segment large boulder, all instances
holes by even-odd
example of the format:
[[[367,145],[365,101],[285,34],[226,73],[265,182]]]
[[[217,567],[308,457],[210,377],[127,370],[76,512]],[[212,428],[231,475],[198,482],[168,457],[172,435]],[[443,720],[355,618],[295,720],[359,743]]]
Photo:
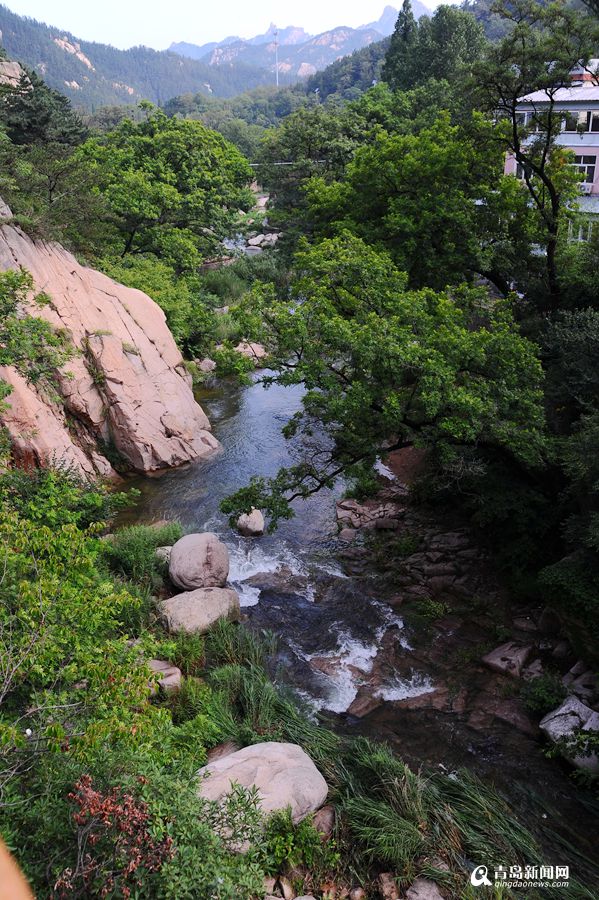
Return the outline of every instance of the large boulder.
[[[183,593],[160,603],[160,613],[166,627],[172,633],[185,632],[199,634],[206,633],[220,618],[226,618],[232,621],[238,621],[240,617],[240,607],[238,594],[233,589],[210,587]]]
[[[599,713],[588,707],[575,696],[569,696],[560,707],[547,714],[540,722],[540,728],[550,741],[561,745],[562,755],[578,769],[584,769],[594,773],[599,773],[599,757],[595,754],[587,755],[573,755],[568,753],[567,742],[574,737],[577,732],[599,731]]]
[[[513,677],[520,677],[523,669],[532,651],[532,646],[523,646],[513,641],[511,641],[495,649],[483,657],[482,662],[495,671]]]
[[[154,471],[210,455],[221,446],[211,433],[208,419],[194,398],[191,381],[182,357],[167,326],[164,313],[150,297],[138,290],[120,285],[102,273],[83,266],[59,244],[35,241],[6,220],[6,208],[2,206],[0,218],[0,271],[24,269],[31,273],[36,292],[44,291],[51,301],[44,306],[35,305],[33,293],[23,311],[44,319],[52,326],[66,333],[76,355],[60,368],[56,396],[26,381],[13,367],[0,367],[0,377],[12,387],[7,410],[2,412],[2,423],[9,431],[14,459],[21,465],[47,465],[56,459],[87,475],[115,475],[103,448],[111,444],[130,467],[141,472]]]
[[[237,527],[240,534],[246,537],[254,537],[263,535],[265,530],[265,523],[264,516],[260,510],[253,508],[249,514],[242,514],[237,521]]]
[[[172,582],[183,590],[192,591],[198,588],[225,587],[229,572],[229,556],[227,548],[213,532],[187,534],[173,545],[169,561],[169,574]]]
[[[321,807],[326,798],[328,790],[326,782],[308,755],[297,745],[287,743],[267,742],[250,746],[231,754],[204,767],[197,773],[200,777],[199,794],[206,799],[219,801],[230,792],[233,784],[238,784],[245,788],[255,787],[258,791],[260,807],[266,815],[290,807],[293,821],[297,823]]]

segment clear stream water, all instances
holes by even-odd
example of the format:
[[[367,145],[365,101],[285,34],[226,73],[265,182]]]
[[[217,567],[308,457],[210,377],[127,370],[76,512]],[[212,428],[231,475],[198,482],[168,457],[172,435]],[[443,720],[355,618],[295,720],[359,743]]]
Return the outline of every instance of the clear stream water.
[[[219,500],[247,483],[252,475],[269,476],[296,459],[298,445],[283,438],[281,428],[301,404],[302,388],[262,387],[258,380],[245,389],[227,381],[202,389],[198,397],[224,449],[217,457],[151,478],[138,478],[133,483],[142,493],[136,507],[127,514],[127,521],[178,519],[187,530],[217,532],[229,548],[231,561],[230,580],[239,592],[241,604],[251,627],[272,629],[279,637],[279,669],[310,707],[328,716],[333,727],[345,733],[366,734],[389,741],[412,766],[441,766],[450,771],[462,765],[472,769],[510,798],[525,824],[536,832],[545,845],[548,863],[571,865],[571,871],[588,885],[595,876],[599,897],[599,874],[591,874],[575,851],[599,861],[599,821],[592,795],[577,787],[558,761],[545,759],[537,742],[502,722],[485,733],[472,731],[456,716],[429,710],[405,710],[399,701],[431,691],[435,683],[434,667],[422,665],[422,636],[405,624],[401,616],[377,595],[376,572],[357,575],[336,556],[339,550],[335,517],[336,492],[326,491],[295,505],[295,518],[281,524],[277,533],[253,540],[238,537],[219,510]],[[382,641],[404,659],[411,657],[412,645],[420,643],[420,664],[402,668],[402,677],[387,666],[377,684],[377,695],[385,702],[363,720],[346,714],[363,681],[369,678]]]

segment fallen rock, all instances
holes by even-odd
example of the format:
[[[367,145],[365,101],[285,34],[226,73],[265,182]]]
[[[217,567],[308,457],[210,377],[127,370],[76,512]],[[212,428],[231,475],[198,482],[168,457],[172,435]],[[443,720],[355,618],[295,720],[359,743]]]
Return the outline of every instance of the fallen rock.
[[[316,830],[325,840],[331,838],[335,824],[335,809],[331,804],[327,804],[316,812],[312,822],[313,826]]]
[[[406,893],[406,900],[444,900],[444,897],[435,882],[425,878],[418,878],[411,886]]]
[[[532,650],[532,646],[521,646],[512,641],[500,646],[483,657],[482,662],[490,668],[502,674],[514,677],[520,677],[523,667],[526,663]]]
[[[529,632],[534,633],[538,631],[537,625],[531,616],[520,616],[513,619],[513,623],[514,627],[521,631]]]
[[[187,535],[182,538],[172,547],[169,564],[169,574],[173,583],[184,590],[191,591],[198,588],[223,587],[226,583],[229,571],[229,555],[226,547],[214,533],[208,532]]]
[[[230,792],[232,783],[236,783],[246,788],[256,787],[260,798],[260,807],[266,815],[290,807],[293,820],[295,824],[321,807],[326,799],[328,788],[326,782],[308,755],[298,745],[276,742],[267,742],[247,747],[203,767],[197,775],[202,778],[198,790],[201,797],[211,800],[220,800]]]
[[[100,475],[114,477],[115,473],[101,448],[111,442],[129,467],[141,472],[153,471],[213,454],[221,446],[211,433],[209,421],[194,398],[190,379],[161,309],[143,292],[118,284],[104,274],[83,266],[59,244],[33,240],[17,227],[0,223],[0,271],[23,268],[31,273],[37,291],[43,291],[51,298],[48,306],[35,305],[32,295],[25,310],[64,331],[78,354],[61,367],[57,389],[59,403],[27,381],[11,367],[2,367],[0,375],[13,389],[2,419],[9,432],[14,460],[20,465],[48,465],[56,458],[88,476]]]
[[[154,694],[159,690],[167,694],[179,691],[181,687],[182,674],[180,669],[169,662],[162,660],[152,659],[146,662],[151,671],[159,676],[158,683],[152,682],[151,689],[151,693]]]
[[[536,659],[531,663],[526,666],[522,671],[522,677],[526,680],[531,680],[535,678],[539,677],[543,675],[543,667],[542,663],[540,659]]]
[[[264,516],[260,510],[253,508],[249,514],[242,514],[237,521],[237,528],[241,535],[247,537],[254,537],[263,535],[265,530],[265,523]]]
[[[204,358],[197,363],[199,370],[205,374],[209,374],[216,370],[217,365],[215,361],[209,358]]]
[[[183,593],[167,600],[163,601],[160,605],[161,616],[169,632],[174,633],[182,632],[200,634],[206,633],[220,618],[226,618],[232,621],[240,621],[240,607],[238,594],[233,589],[210,587]]]
[[[381,873],[378,878],[378,885],[380,893],[385,900],[400,900],[400,895],[395,881],[390,873]]]
[[[156,548],[155,553],[156,558],[160,561],[165,563],[168,565],[170,561],[172,546],[163,546]]]
[[[599,773],[599,757],[595,754],[587,756],[581,755],[571,755],[568,751],[567,743],[579,731],[599,731],[599,714],[581,702],[577,697],[569,696],[560,707],[547,714],[540,722],[540,728],[550,741],[557,743],[567,742],[561,747],[562,755],[577,768],[582,769],[595,773]]]

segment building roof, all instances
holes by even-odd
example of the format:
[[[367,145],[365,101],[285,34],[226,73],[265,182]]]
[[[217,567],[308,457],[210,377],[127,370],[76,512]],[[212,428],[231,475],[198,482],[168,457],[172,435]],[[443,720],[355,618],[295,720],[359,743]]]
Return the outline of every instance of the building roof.
[[[599,86],[590,81],[586,81],[572,86],[559,88],[552,96],[553,102],[573,102],[577,103],[595,102],[599,102]],[[539,90],[523,96],[519,100],[520,103],[540,103],[547,102],[551,99],[546,90]]]

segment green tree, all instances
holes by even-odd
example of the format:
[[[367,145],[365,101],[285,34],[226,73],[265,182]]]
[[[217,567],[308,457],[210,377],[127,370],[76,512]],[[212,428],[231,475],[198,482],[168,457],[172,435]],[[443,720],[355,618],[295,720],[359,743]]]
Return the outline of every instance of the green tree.
[[[392,38],[381,75],[393,89],[409,89],[432,78],[452,82],[461,79],[470,72],[475,61],[480,57],[485,44],[484,31],[474,17],[468,13],[450,6],[439,6],[431,18],[423,17],[415,24],[408,0],[399,15],[395,32]]]
[[[578,64],[589,59],[599,38],[599,31],[592,17],[581,13],[561,0],[547,4],[529,0],[496,4],[497,14],[511,25],[508,33],[498,44],[490,45],[484,59],[474,68],[475,90],[482,108],[499,118],[497,134],[505,150],[511,154],[519,166],[537,217],[537,238],[546,253],[546,299],[540,298],[540,304],[556,310],[562,302],[558,256],[561,233],[569,204],[577,195],[577,177],[568,157],[554,143],[560,131],[563,115],[556,102],[556,93],[570,81],[570,72]],[[531,92],[538,92],[536,110],[530,122],[523,122],[519,110],[521,98]]]
[[[502,155],[492,136],[492,126],[478,115],[471,120],[469,129],[450,124],[449,113],[440,113],[434,123],[415,134],[391,134],[379,130],[370,141],[357,149],[341,180],[328,184],[321,178],[315,178],[305,187],[316,234],[330,235],[342,227],[349,228],[366,241],[386,249],[400,269],[408,272],[410,287],[430,286],[439,289],[479,273],[489,277],[503,289],[509,280],[506,264],[514,255],[505,251],[505,246],[522,228],[526,213],[524,193],[501,180]]]
[[[255,505],[268,510],[273,519],[290,516],[289,499],[308,495],[332,483],[339,474],[367,470],[385,449],[415,445],[433,448],[440,465],[450,468],[467,448],[481,457],[499,455],[519,467],[537,466],[542,463],[544,440],[540,365],[533,344],[519,334],[509,301],[494,302],[480,289],[457,288],[451,294],[408,290],[405,278],[386,253],[377,252],[349,233],[299,253],[292,299],[278,301],[266,293],[255,297],[245,326],[266,341],[272,352],[273,380],[282,384],[303,384],[306,389],[302,411],[285,427],[287,436],[302,432],[309,448],[303,461],[267,483],[258,479],[222,505],[232,516]],[[322,442],[314,438],[317,432],[325,432]]]
[[[414,49],[417,40],[418,26],[414,16],[410,0],[404,0],[402,4],[381,72],[381,77],[394,89],[406,86],[407,74],[407,69],[411,66]]]
[[[248,186],[252,178],[251,169],[239,151],[219,135],[195,121],[170,118],[146,104],[147,119],[137,125],[127,119],[105,137],[91,139],[80,151],[96,168],[101,191],[108,205],[113,223],[113,250],[124,257],[129,254],[150,253],[161,258],[180,272],[196,268],[203,257],[216,253],[222,240],[234,231],[239,209],[246,210],[251,206],[252,196]]]
[[[0,86],[0,120],[4,125],[10,140],[15,144],[60,144],[70,146],[75,146],[84,140],[87,132],[79,116],[73,111],[69,100],[57,91],[49,88],[41,78],[32,70],[24,70],[17,85],[4,84]]]

